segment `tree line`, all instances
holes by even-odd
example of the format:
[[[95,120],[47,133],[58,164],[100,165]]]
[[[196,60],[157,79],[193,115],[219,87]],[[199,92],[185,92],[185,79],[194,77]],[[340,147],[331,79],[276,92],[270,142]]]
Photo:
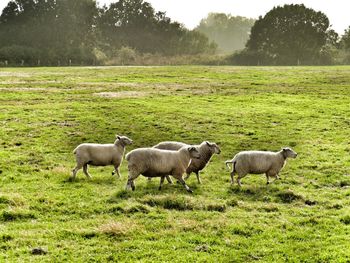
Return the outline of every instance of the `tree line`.
[[[0,19],[0,65],[95,65],[104,64],[109,60],[116,58],[115,64],[138,64],[138,56],[144,60],[156,57],[161,59],[154,63],[163,63],[175,57],[198,57],[202,59],[184,59],[179,63],[257,65],[305,65],[346,64],[350,63],[350,26],[341,37],[331,28],[329,20],[325,14],[299,4],[294,4],[275,7],[264,16],[256,20],[219,13],[211,13],[193,30],[189,30],[179,23],[171,20],[164,12],[155,11],[151,5],[143,0],[119,0],[107,6],[99,7],[94,0],[11,0],[3,10]]]
[[[40,65],[97,64],[102,60],[120,53],[125,57],[130,58],[135,51],[142,53],[159,54],[166,56],[189,55],[204,53],[213,53],[216,49],[216,44],[209,41],[205,35],[196,31],[187,30],[184,26],[168,18],[164,12],[156,12],[150,4],[141,0],[120,0],[108,6],[98,7],[95,0],[11,0],[3,10],[0,19],[0,61],[12,64],[24,63],[28,65]]]

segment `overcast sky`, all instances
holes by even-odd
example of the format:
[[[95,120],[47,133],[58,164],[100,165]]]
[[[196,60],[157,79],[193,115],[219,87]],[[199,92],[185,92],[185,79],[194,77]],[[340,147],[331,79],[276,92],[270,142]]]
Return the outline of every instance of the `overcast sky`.
[[[205,17],[210,12],[221,12],[253,18],[257,18],[261,15],[262,16],[276,5],[279,5],[295,3],[302,3],[306,6],[314,9],[317,11],[321,11],[327,15],[334,30],[343,35],[345,29],[350,26],[350,17],[349,13],[350,7],[350,1],[346,0],[295,0],[291,1],[287,0],[148,0],[157,11],[165,11],[170,18],[184,24],[186,27],[191,29],[198,25],[201,19]],[[116,0],[97,0],[98,3],[107,5],[112,2],[116,2]],[[9,0],[0,0],[0,6],[1,10],[5,7]]]

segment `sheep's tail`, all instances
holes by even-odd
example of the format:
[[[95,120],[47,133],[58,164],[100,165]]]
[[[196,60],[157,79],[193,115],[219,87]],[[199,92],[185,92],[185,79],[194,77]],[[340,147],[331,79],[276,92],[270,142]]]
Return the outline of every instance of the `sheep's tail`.
[[[229,171],[231,169],[229,165],[229,163],[232,163],[233,165],[233,160],[229,160],[225,161],[225,163]]]
[[[234,159],[230,160],[225,161],[226,167],[227,165],[228,170],[230,170],[230,168],[229,164],[232,163],[232,172],[236,171],[235,170],[236,160]]]

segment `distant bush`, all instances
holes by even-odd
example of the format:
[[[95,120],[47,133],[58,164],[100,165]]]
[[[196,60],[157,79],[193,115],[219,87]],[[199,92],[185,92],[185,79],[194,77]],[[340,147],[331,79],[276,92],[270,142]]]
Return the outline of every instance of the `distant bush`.
[[[92,52],[96,60],[97,64],[104,64],[107,60],[108,57],[107,56],[103,51],[97,48],[94,48]]]
[[[228,64],[237,65],[244,65],[248,66],[257,65],[270,65],[274,64],[272,58],[267,56],[267,55],[262,52],[258,51],[252,51],[247,49],[243,49],[245,50],[235,52],[235,53],[227,57],[227,62]]]
[[[8,61],[9,65],[14,64],[21,65],[23,60],[25,65],[33,65],[37,63],[37,59],[40,57],[41,53],[38,49],[33,48],[25,46],[16,45],[13,45],[9,46],[5,46],[1,48],[0,49],[0,61]]]
[[[116,56],[111,59],[106,61],[103,65],[141,65],[145,66],[152,65],[226,65],[228,64],[226,56],[214,55],[207,54],[187,55],[165,56],[161,54],[154,54],[148,53],[140,54],[136,52],[136,54],[132,56],[128,57],[124,57],[124,63],[121,57]]]
[[[135,50],[133,48],[125,46],[126,47],[123,47],[118,50],[117,51],[117,56],[116,54],[117,59],[119,62],[119,64],[126,65],[131,65],[134,61],[135,63],[136,57],[137,55]]]

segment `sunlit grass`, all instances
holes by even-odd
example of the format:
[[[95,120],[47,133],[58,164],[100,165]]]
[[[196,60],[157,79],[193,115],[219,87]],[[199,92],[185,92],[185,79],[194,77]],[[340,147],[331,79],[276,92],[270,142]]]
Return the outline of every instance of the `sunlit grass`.
[[[93,261],[133,261],[152,262],[157,261],[188,262],[270,261],[349,262],[350,220],[349,200],[350,194],[350,67],[186,67],[112,67],[90,68],[6,68],[0,69],[0,231],[0,261],[12,262]],[[223,154],[214,156],[202,175],[203,185],[198,185],[194,175],[187,181],[195,194],[189,195],[180,184],[169,185],[165,183],[162,191],[158,191],[159,180],[146,181],[142,176],[136,180],[136,192],[124,191],[127,175],[126,161],[121,166],[122,179],[118,180],[111,176],[112,167],[90,168],[93,179],[89,182],[80,170],[76,182],[67,182],[74,164],[73,148],[83,142],[112,143],[116,134],[126,135],[134,140],[134,144],[126,149],[150,146],[164,140],[176,140],[192,143],[199,143],[204,140],[215,141],[220,145]],[[264,175],[249,175],[242,180],[243,187],[231,186],[224,162],[240,150],[278,150],[284,146],[290,146],[299,154],[297,159],[289,161],[281,174],[282,179],[266,187]],[[39,246],[48,251],[46,255],[32,255],[31,250]]]

